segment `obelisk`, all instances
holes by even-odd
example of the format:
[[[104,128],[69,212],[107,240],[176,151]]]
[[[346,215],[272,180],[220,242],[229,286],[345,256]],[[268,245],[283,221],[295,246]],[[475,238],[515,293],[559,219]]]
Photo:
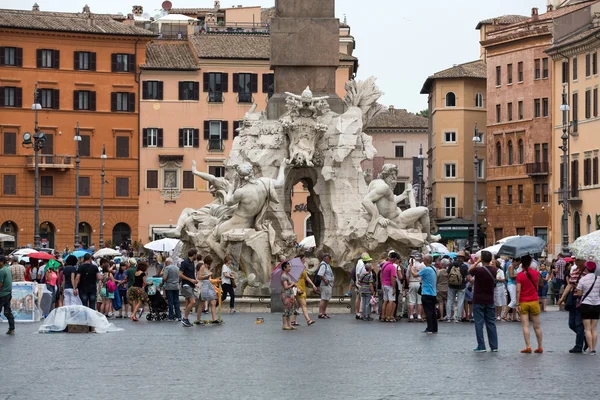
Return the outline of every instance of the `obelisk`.
[[[286,112],[285,104],[286,92],[301,94],[308,85],[315,96],[330,96],[330,106],[333,111],[342,113],[344,108],[342,100],[336,93],[336,71],[339,65],[339,21],[335,16],[335,0],[275,0],[275,16],[271,22],[271,66],[275,75],[275,95],[269,100],[267,111],[268,119],[276,119]]]

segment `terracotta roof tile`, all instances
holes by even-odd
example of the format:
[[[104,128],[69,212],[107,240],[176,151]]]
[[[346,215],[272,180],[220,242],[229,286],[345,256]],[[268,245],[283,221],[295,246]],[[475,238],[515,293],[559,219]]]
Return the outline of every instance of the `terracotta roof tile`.
[[[148,44],[146,48],[146,63],[140,67],[146,69],[171,70],[196,70],[200,69],[197,58],[192,49],[188,43],[184,43],[168,41],[155,41]]]
[[[437,79],[459,79],[464,78],[487,79],[487,70],[486,63],[481,60],[474,61],[454,66],[453,67],[436,73],[427,79],[421,91],[421,94],[428,94],[431,88],[433,81]]]
[[[539,15],[537,20],[542,21],[553,19],[566,15],[589,6],[600,1],[600,0],[587,0],[580,3],[565,6]],[[530,18],[523,22],[534,22],[534,20],[531,16]]]
[[[270,36],[266,34],[228,34],[222,33],[216,34],[205,33],[194,35],[190,40],[199,58],[214,58],[237,59],[251,59],[270,60],[270,46],[271,48]],[[340,61],[356,61],[356,57],[340,53]]]
[[[519,15],[505,15],[494,18],[490,18],[479,22],[476,29],[480,29],[482,25],[509,25],[527,20],[530,17]]]
[[[104,14],[97,14],[50,12],[32,11],[0,9],[0,27],[52,31],[75,32],[79,32],[95,34],[139,36],[155,36],[155,34],[147,30],[127,25],[121,22],[115,21],[110,15]]]
[[[389,128],[408,128],[427,129],[429,128],[428,119],[419,115],[410,113],[403,109],[392,109],[388,112],[379,115],[369,123],[368,129]]]
[[[195,14],[214,11],[214,9],[212,8],[171,8],[173,9],[169,10],[169,14],[181,14],[185,15],[190,14]]]
[[[270,37],[267,35],[241,34],[200,34],[192,37],[191,42],[199,58],[215,58],[238,59],[270,59]]]

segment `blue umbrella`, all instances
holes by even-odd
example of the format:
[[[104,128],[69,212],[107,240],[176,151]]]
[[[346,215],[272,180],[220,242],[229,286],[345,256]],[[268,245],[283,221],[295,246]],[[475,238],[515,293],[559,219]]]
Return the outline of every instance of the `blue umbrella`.
[[[457,257],[457,252],[451,252],[447,254],[446,255],[453,259]]]
[[[87,254],[92,254],[88,251],[84,250],[76,250],[69,254],[72,255],[73,255],[78,258],[82,258],[83,257]]]
[[[513,258],[518,258],[527,255],[531,255],[540,254],[544,249],[546,242],[542,239],[538,237],[528,236],[523,236],[511,239],[506,241],[498,251],[497,256],[507,256]]]

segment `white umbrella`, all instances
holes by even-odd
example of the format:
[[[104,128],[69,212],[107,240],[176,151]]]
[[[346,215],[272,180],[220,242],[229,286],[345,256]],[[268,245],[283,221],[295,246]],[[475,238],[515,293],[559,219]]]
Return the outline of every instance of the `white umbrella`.
[[[577,239],[570,245],[570,249],[574,257],[581,260],[600,260],[600,230],[588,234]]]
[[[478,256],[480,256],[482,251],[489,251],[493,255],[495,256],[498,252],[502,246],[502,244],[495,244],[497,245],[490,246],[481,250],[480,250],[475,254]]]
[[[430,243],[428,246],[431,253],[435,253],[446,254],[450,253],[450,252],[445,245],[442,245],[444,244],[433,242],[435,243]]]
[[[111,248],[105,248],[98,250],[93,256],[94,258],[111,257],[121,256],[121,252],[118,251]]]
[[[22,248],[24,249],[20,249],[14,252],[13,255],[21,256],[25,256],[32,253],[37,252],[36,250],[28,248]]]
[[[5,234],[0,233],[0,242],[11,242],[15,241],[15,238],[13,236]]]
[[[166,238],[158,240],[148,243],[143,247],[149,250],[163,252],[170,252],[175,249],[176,246],[180,243],[180,239]]]
[[[308,236],[299,243],[299,246],[305,248],[312,248],[316,247],[316,244],[315,237],[311,235],[312,236]]]
[[[506,237],[497,241],[497,244],[503,244],[509,240],[516,238],[522,237],[518,235],[515,236],[512,236]]]

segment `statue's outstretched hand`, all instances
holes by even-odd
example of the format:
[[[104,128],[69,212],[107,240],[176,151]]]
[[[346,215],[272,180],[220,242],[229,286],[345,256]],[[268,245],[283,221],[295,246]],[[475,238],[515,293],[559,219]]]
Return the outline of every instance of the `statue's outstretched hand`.
[[[391,221],[389,219],[382,217],[380,217],[378,221],[378,224],[385,228],[389,225]]]
[[[192,163],[192,171],[193,173],[197,173],[197,165],[195,160],[193,160]]]

